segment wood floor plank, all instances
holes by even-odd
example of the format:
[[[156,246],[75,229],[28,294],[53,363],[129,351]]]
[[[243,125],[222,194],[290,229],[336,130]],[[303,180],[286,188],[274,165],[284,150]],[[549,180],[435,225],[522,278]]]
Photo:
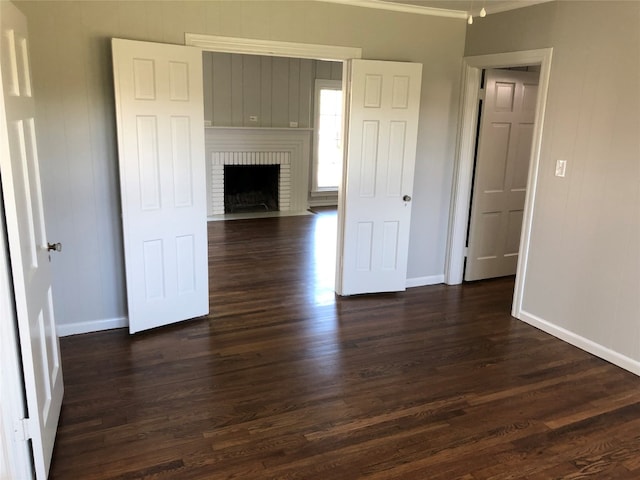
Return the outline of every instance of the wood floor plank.
[[[192,480],[215,479],[424,479],[435,480],[640,478],[640,380],[635,376],[510,317],[513,278],[470,283],[453,287],[442,285],[415,288],[399,293],[338,298],[333,292],[333,265],[335,261],[335,212],[306,216],[209,223],[210,312],[209,316],[131,336],[123,329],[61,338],[65,395],[50,475],[51,479],[167,479]]]

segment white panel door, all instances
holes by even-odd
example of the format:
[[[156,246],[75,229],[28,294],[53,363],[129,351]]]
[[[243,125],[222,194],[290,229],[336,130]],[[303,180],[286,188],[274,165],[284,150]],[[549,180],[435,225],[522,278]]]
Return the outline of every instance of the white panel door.
[[[129,327],[131,333],[204,315],[209,311],[207,248],[202,57],[200,48],[113,39],[112,44],[116,105]]]
[[[38,479],[47,479],[63,396],[63,382],[58,338],[56,334],[52,297],[50,262],[45,226],[40,180],[35,125],[35,107],[32,92],[26,19],[12,3],[2,1],[0,5],[1,32],[2,110],[0,131],[2,148],[0,166],[14,294],[28,413],[28,419],[16,423],[19,429],[23,429],[24,439],[31,438],[34,467]]]
[[[480,130],[471,211],[467,261],[465,269],[465,280],[469,281],[516,274],[517,263],[535,116],[539,73],[491,69],[486,72],[485,93]]]
[[[422,64],[364,60],[351,60],[348,65],[347,80],[348,101],[346,154],[347,162],[340,194],[341,221],[339,235],[337,279],[337,293],[343,295],[405,290],[412,193],[419,113]]]

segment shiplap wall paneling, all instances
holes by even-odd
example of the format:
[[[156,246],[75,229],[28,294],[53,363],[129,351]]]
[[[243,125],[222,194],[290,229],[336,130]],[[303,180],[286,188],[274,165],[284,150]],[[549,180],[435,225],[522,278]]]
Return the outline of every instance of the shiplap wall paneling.
[[[260,89],[261,93],[260,102],[260,117],[258,122],[259,126],[267,127],[272,125],[272,102],[271,98],[272,90],[272,57],[260,57],[261,64],[260,79]]]
[[[289,82],[290,78],[289,71],[289,58],[272,57],[272,90],[271,103],[272,121],[271,125],[264,125],[272,127],[289,127],[289,120],[288,116],[289,112]]]
[[[210,110],[214,118],[209,118],[205,117],[205,121],[211,119],[213,125],[219,125],[232,126],[232,92],[231,69],[231,55],[222,53],[205,53],[204,56],[211,55],[212,65],[212,87],[204,83],[204,90],[212,90]],[[205,106],[205,112],[207,111]]]
[[[264,127],[287,128],[295,124],[299,128],[311,128],[313,124],[314,79],[341,79],[342,63],[302,59],[204,52],[204,58],[205,120],[210,121],[212,126]]]
[[[231,126],[244,126],[244,117],[243,113],[244,109],[244,90],[243,86],[246,82],[244,71],[244,60],[238,55],[231,55]],[[214,77],[217,72],[214,65]]]
[[[260,57],[247,55],[241,58],[242,66],[242,94],[243,116],[243,121],[242,125],[247,126],[260,126],[262,121],[261,108],[261,88],[260,84],[261,76],[261,61]],[[252,117],[256,119],[252,121]]]
[[[212,86],[209,88],[203,88],[204,115],[205,125],[210,126],[213,118],[213,77],[212,79],[213,71],[213,57],[209,54],[203,54],[203,85]]]
[[[314,91],[313,91],[315,67],[314,67],[315,61],[307,59],[300,59],[300,78],[298,96],[298,120],[300,128],[310,128],[312,125],[312,118],[311,114]]]
[[[289,99],[288,103],[289,107],[288,116],[288,125],[284,126],[294,127],[298,126],[300,118],[299,112],[300,108],[300,98],[299,96],[301,79],[300,72],[300,59],[291,58],[289,61]],[[311,79],[307,79],[308,82]]]

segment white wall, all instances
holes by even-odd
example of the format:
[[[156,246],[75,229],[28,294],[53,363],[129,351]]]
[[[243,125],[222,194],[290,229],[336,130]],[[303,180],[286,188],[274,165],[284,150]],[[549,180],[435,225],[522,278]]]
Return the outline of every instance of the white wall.
[[[238,1],[220,2],[149,1],[33,2],[16,2],[27,16],[30,26],[35,96],[38,102],[39,142],[48,231],[52,241],[61,241],[65,248],[53,266],[57,319],[63,333],[121,325],[126,314],[117,165],[113,90],[109,38],[114,37],[183,44],[185,32],[361,47],[364,58],[420,62],[424,64],[420,123],[409,258],[409,278],[440,278],[443,272],[452,169],[455,141],[461,61],[465,31],[464,20],[399,13],[319,2]]]
[[[600,1],[561,1],[494,15],[476,21],[467,31],[465,55],[473,55],[549,47],[554,48],[548,99],[541,150],[541,159],[528,265],[526,273],[523,306],[525,320],[640,374],[640,2]],[[554,177],[556,159],[567,159],[566,178]]]

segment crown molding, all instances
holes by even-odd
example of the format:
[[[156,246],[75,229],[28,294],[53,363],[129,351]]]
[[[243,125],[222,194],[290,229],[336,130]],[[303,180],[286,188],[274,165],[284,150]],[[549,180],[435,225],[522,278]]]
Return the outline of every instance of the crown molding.
[[[383,0],[314,0],[316,1],[368,8],[398,12],[461,19],[466,19],[470,13],[475,17],[478,16],[482,6],[469,11],[436,8],[417,5],[391,2]],[[494,5],[490,0],[483,4],[488,14],[493,14],[527,7],[538,4],[551,2],[555,0],[511,0]]]
[[[352,6],[370,8],[398,12],[451,18],[462,19],[467,19],[467,12],[458,10],[454,10],[435,8],[415,5],[387,2],[383,0],[315,0],[320,2],[340,4]]]

